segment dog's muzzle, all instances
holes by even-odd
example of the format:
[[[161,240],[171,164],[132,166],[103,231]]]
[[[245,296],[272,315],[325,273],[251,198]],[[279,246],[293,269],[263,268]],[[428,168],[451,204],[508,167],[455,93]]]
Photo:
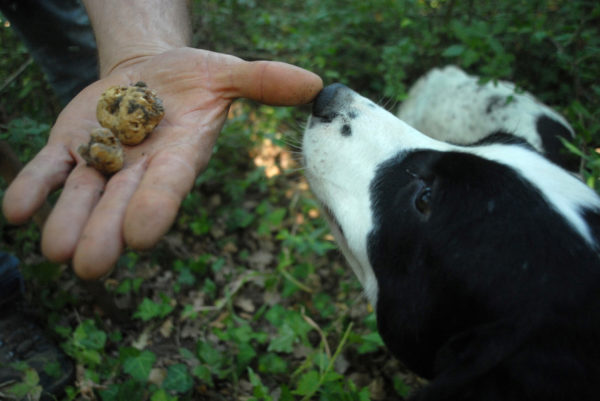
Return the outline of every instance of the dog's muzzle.
[[[313,102],[312,115],[319,118],[325,122],[333,120],[338,114],[340,109],[351,102],[353,91],[344,85],[339,83],[335,83],[325,87],[318,95]]]

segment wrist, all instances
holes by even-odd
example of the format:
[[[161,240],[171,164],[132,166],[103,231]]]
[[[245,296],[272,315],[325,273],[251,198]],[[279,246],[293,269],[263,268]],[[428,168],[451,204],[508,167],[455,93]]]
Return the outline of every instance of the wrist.
[[[99,75],[101,79],[109,75],[114,71],[118,69],[123,69],[142,62],[158,54],[160,54],[173,48],[169,46],[149,45],[145,46],[137,45],[139,46],[128,48],[121,48],[118,53],[110,54],[104,54],[99,57]]]
[[[190,42],[191,34],[188,4],[188,0],[102,0],[84,0],[96,38],[100,68],[100,76],[103,77],[121,66],[132,64],[142,59],[176,48],[187,46]]]

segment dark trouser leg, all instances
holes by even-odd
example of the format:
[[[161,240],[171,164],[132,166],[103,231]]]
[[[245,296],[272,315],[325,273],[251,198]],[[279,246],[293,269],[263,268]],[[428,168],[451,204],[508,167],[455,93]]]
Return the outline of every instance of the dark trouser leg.
[[[23,280],[18,267],[19,261],[13,255],[0,251],[0,307],[9,302],[19,297],[23,288]]]
[[[11,25],[28,48],[33,57],[45,73],[52,88],[63,105],[67,103],[83,88],[97,79],[98,73],[96,44],[91,26],[84,7],[78,0],[0,0],[0,10],[9,21]]]

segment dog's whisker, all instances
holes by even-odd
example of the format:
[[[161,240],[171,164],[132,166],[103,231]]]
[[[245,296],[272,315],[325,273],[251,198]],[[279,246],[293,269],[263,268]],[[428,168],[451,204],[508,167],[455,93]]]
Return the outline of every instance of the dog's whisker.
[[[304,167],[300,167],[296,168],[288,168],[284,170],[283,169],[284,174],[289,175],[287,174],[291,175],[296,173],[305,171],[307,169]]]

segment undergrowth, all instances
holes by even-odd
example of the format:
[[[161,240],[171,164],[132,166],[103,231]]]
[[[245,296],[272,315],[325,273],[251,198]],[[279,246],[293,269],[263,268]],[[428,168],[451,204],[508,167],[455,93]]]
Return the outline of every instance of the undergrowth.
[[[377,334],[375,318],[356,281],[339,254],[304,179],[298,159],[299,134],[309,109],[274,108],[239,101],[232,109],[209,166],[184,201],[174,227],[151,252],[125,252],[112,274],[101,282],[84,283],[75,278],[68,265],[48,263],[38,254],[39,230],[34,224],[13,228],[0,219],[0,246],[20,257],[26,278],[28,307],[76,364],[76,376],[62,399],[133,400],[366,400],[403,399],[424,381],[404,369],[400,363],[389,356]],[[543,0],[503,2],[436,0],[347,2],[339,0],[261,2],[257,0],[195,0],[194,6],[195,46],[234,54],[247,59],[279,59],[318,72],[327,83],[342,82],[390,108],[403,100],[411,83],[430,68],[454,63],[486,80],[506,79],[535,94],[568,117],[579,136],[566,147],[583,157],[582,174],[589,186],[598,189],[600,161],[597,151],[600,122],[600,85],[597,78],[600,67],[600,5],[594,1]],[[0,104],[0,139],[9,142],[24,162],[39,150],[59,109],[40,72],[3,18],[0,32]],[[23,381],[1,391],[5,394],[35,395],[40,382],[34,371],[23,367]],[[47,372],[56,372],[57,366],[48,365]]]

